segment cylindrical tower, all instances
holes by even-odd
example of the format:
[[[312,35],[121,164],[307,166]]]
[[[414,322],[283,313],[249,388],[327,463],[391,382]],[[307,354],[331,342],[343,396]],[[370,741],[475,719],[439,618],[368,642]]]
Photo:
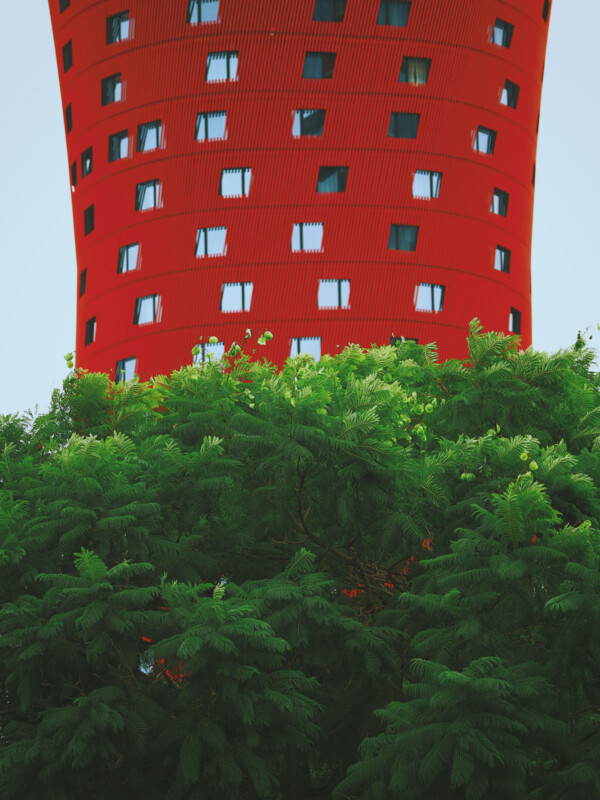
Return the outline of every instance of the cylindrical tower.
[[[295,352],[332,353],[350,342],[388,344],[392,335],[438,343],[441,357],[464,356],[467,321],[477,315],[487,328],[521,333],[524,346],[531,340],[530,256],[537,133],[550,0],[289,0],[50,0],[67,138],[78,268],[77,365],[146,378],[192,361],[190,351],[200,336],[239,341],[248,327],[258,333],[267,328],[276,335],[267,352],[277,364]]]

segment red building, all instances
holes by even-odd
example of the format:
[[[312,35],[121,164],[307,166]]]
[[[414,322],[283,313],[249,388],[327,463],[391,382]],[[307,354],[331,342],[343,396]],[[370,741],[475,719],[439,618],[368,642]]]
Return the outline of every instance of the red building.
[[[297,351],[333,352],[350,342],[388,344],[392,335],[438,342],[441,358],[464,355],[467,323],[475,315],[490,329],[520,332],[524,346],[531,342],[530,256],[537,133],[550,1],[539,0],[263,0],[50,0],[67,138],[78,268],[77,364],[87,368],[149,377],[188,363],[199,337],[217,336],[220,342],[240,341],[249,326],[257,334],[268,328],[275,336],[265,354],[278,364]]]

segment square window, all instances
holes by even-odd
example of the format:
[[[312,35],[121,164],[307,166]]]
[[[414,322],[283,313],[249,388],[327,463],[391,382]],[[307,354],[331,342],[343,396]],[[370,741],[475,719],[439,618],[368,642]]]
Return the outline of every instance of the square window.
[[[441,185],[442,174],[438,172],[425,171],[421,170],[417,170],[414,176],[412,190],[413,198],[422,198],[427,199],[438,198]]]
[[[63,64],[63,70],[65,73],[71,68],[73,63],[72,48],[72,42],[70,39],[64,46],[62,50]]]
[[[332,52],[307,52],[303,68],[302,77],[308,79],[332,79],[335,65],[336,53]]]
[[[65,109],[65,122],[66,132],[69,133],[72,129],[73,125],[72,116],[72,106],[70,102]]]
[[[475,137],[473,147],[475,151],[490,154],[494,153],[496,138],[496,131],[482,126],[479,126]]]
[[[159,321],[160,302],[160,298],[158,294],[154,294],[137,298],[135,304],[133,325],[138,325],[151,324]]]
[[[411,225],[392,224],[391,226],[388,244],[388,249],[392,250],[407,251],[415,251],[416,249],[419,227]]]
[[[216,52],[208,54],[205,78],[207,82],[232,81],[237,80],[238,60],[238,51],[231,51],[229,52]]]
[[[507,213],[509,198],[509,194],[502,190],[495,188],[494,190],[490,212],[494,214],[506,217]]]
[[[139,253],[139,243],[135,242],[121,247],[119,249],[118,258],[117,273],[123,273],[137,269]]]
[[[227,138],[226,119],[226,111],[219,111],[217,112],[202,112],[197,115],[195,136],[196,140],[200,141],[223,140]]]
[[[240,282],[236,283],[226,283],[222,284],[222,291],[220,308],[221,312],[246,312],[250,310],[253,288],[253,282]]]
[[[350,167],[344,166],[339,167],[319,167],[317,186],[316,192],[320,193],[345,193],[349,168]]]
[[[226,237],[227,231],[226,227],[215,227],[211,228],[204,228],[198,229],[197,235],[195,255],[199,258],[214,256],[224,256],[226,253]]]
[[[350,281],[346,279],[322,279],[319,281],[318,302],[318,308],[349,308]]]
[[[320,21],[341,22],[343,21],[346,5],[346,0],[316,0],[313,15],[313,21]]]
[[[495,44],[506,48],[510,48],[514,27],[512,24],[500,19],[496,19],[492,34],[492,42]]]
[[[443,307],[445,292],[445,286],[425,283],[420,283],[415,289],[415,295],[414,300],[415,306],[415,310],[420,311],[433,312],[437,313],[442,311]]]
[[[509,332],[516,334],[521,334],[521,312],[516,309],[511,307],[510,311],[509,320]]]
[[[126,129],[109,136],[108,143],[108,161],[111,162],[125,158],[127,158],[129,149],[128,132]]]
[[[84,210],[84,234],[86,236],[94,230],[95,223],[94,220],[94,204]]]
[[[137,152],[148,152],[159,148],[161,136],[161,120],[154,121],[138,125],[137,134]]]
[[[89,345],[95,341],[96,331],[96,317],[93,317],[86,321],[85,332],[85,346]]]
[[[432,61],[430,58],[403,57],[398,82],[405,82],[416,85],[422,85],[427,84]]]
[[[318,252],[322,250],[323,228],[323,223],[295,223],[293,226],[291,244],[291,250],[294,252],[307,251]]]
[[[497,245],[495,255],[494,268],[497,270],[508,274],[510,271],[510,265],[511,251],[501,245]]]
[[[325,116],[325,110],[319,109],[299,109],[294,111],[294,117],[292,134],[294,137],[309,136],[319,137],[323,135]]]
[[[549,13],[550,9],[550,0],[544,0],[543,8],[542,12],[542,16],[545,22],[549,21],[548,20]]]
[[[223,340],[215,343],[201,342],[198,345],[200,352],[192,358],[195,364],[201,363],[205,363],[211,355],[214,360],[220,360],[223,356],[225,351]]]
[[[85,294],[86,290],[87,276],[87,270],[85,269],[80,273],[79,280],[79,297],[81,297]]]
[[[117,361],[115,371],[115,378],[114,382],[118,383],[126,381],[131,381],[135,377],[136,363],[136,357],[131,357]]]
[[[290,357],[294,357],[298,355],[312,355],[315,361],[319,361],[321,354],[321,337],[300,337],[291,339],[291,344]]]
[[[515,83],[509,80],[506,80],[501,96],[500,103],[511,108],[516,109],[519,95],[520,87]]]
[[[406,0],[381,0],[377,21],[377,25],[386,25],[399,27],[403,27],[407,25],[411,6],[411,3]]]
[[[129,39],[130,30],[129,11],[124,11],[107,17],[106,30],[106,44],[117,43]]]
[[[81,155],[81,173],[82,179],[88,176],[92,172],[93,166],[93,148],[91,147],[83,151]]]
[[[70,5],[70,0],[59,0],[59,9],[60,13],[63,13]]]
[[[389,125],[388,133],[388,137],[398,138],[415,139],[417,135],[419,122],[420,118],[420,114],[416,113],[392,112]]]
[[[117,73],[101,80],[101,102],[102,106],[117,102],[119,102],[122,98],[122,88],[121,73]]]
[[[250,188],[251,178],[251,168],[239,168],[237,169],[223,169],[221,174],[220,187],[220,194],[224,197],[233,197],[248,196]]]
[[[136,192],[135,211],[144,211],[149,209],[156,208],[159,204],[159,181],[157,179],[137,184]]]
[[[187,19],[187,24],[210,23],[218,22],[219,6],[219,0],[188,0]]]
[[[71,186],[73,192],[76,188],[77,182],[77,163],[75,160],[71,165],[70,169],[71,179]]]

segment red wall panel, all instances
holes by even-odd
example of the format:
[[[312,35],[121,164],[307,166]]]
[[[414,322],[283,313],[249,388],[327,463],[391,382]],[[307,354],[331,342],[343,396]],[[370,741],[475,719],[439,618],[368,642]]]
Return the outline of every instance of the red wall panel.
[[[467,321],[478,315],[488,329],[507,330],[511,307],[521,311],[523,345],[531,343],[530,259],[535,151],[547,28],[542,16],[543,0],[522,0],[518,5],[500,0],[412,0],[407,26],[377,25],[380,0],[347,0],[343,22],[313,22],[314,0],[294,3],[277,0],[219,0],[219,22],[193,25],[186,23],[187,0],[75,0],[61,13],[58,0],[49,0],[64,107],[71,104],[74,128],[66,134],[69,164],[77,161],[78,180],[72,196],[78,269],[87,271],[86,293],[78,299],[77,364],[93,370],[114,371],[117,360],[134,356],[143,379],[191,362],[191,349],[201,335],[240,341],[247,326],[259,333],[267,327],[276,335],[266,352],[278,364],[289,355],[291,337],[321,336],[323,352],[334,352],[349,342],[387,344],[392,333],[438,343],[441,357],[464,356]],[[346,279],[351,281],[349,309],[318,309],[319,279]],[[205,77],[208,53],[238,51],[238,80],[207,83]],[[222,283],[252,281],[252,302],[249,312],[220,312]],[[302,107],[327,110],[322,137],[292,137],[293,111]],[[194,139],[198,112],[227,111],[227,139],[199,142]],[[293,223],[323,222],[322,252],[291,252]],[[226,226],[227,246],[224,256],[195,257],[197,228]],[[222,169],[251,167],[252,181],[248,197],[220,197],[219,188]],[[306,52],[336,52],[334,75],[329,81],[301,78]],[[444,309],[436,313],[415,310],[415,287],[422,282],[445,285]],[[316,193],[320,166],[348,166],[347,190],[336,194]],[[427,200],[412,197],[412,182],[416,169],[443,173],[439,197]],[[398,81],[404,56],[431,58],[430,78],[423,86]],[[388,127],[392,111],[421,114],[416,139],[388,138]],[[414,253],[387,249],[391,224],[417,225],[420,229]],[[141,326],[133,324],[136,298],[155,293],[161,295],[161,320]],[[156,179],[161,183],[161,207],[135,212],[136,184]],[[151,152],[136,152],[137,125],[161,119],[161,147]],[[106,44],[106,18],[127,9],[130,38]],[[136,271],[117,274],[118,248],[139,241],[140,255]],[[101,80],[117,72],[123,77],[121,101],[101,106]],[[108,162],[108,136],[126,129],[130,140],[128,158]],[[494,154],[475,152],[473,145],[478,125],[497,131]],[[491,42],[497,17],[515,26],[509,49]],[[506,217],[490,212],[495,187],[510,194]],[[511,250],[510,274],[493,269],[497,244]],[[500,104],[506,79],[520,86],[517,108]],[[81,152],[93,147],[93,172],[81,179]],[[61,48],[71,40],[74,65],[64,74]],[[84,345],[85,321],[96,316],[96,341]],[[95,230],[84,236],[84,209],[94,205]]]

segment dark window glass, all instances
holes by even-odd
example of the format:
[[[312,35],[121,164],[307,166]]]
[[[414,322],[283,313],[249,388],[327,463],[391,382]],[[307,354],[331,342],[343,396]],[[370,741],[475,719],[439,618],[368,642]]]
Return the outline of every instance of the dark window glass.
[[[106,43],[108,44],[120,42],[129,38],[129,11],[124,11],[107,17],[107,24]]]
[[[93,317],[86,321],[85,334],[85,346],[86,346],[95,341],[96,329],[96,317]]]
[[[122,96],[122,92],[121,73],[117,73],[101,80],[101,103],[103,106],[109,104],[120,101]]]
[[[70,103],[65,107],[65,118],[66,132],[69,133],[72,129],[73,125],[72,118],[72,107]]]
[[[322,136],[323,132],[326,111],[321,109],[299,109],[295,111],[293,127],[293,136]]]
[[[392,224],[391,226],[388,245],[388,249],[392,250],[409,251],[414,251],[416,248],[419,226]]]
[[[509,194],[495,187],[492,201],[491,212],[498,215],[506,217],[507,213],[509,198]]]
[[[134,378],[136,366],[136,357],[131,357],[117,361],[115,371],[115,383],[118,383],[131,380]]]
[[[161,124],[160,120],[154,121],[138,125],[137,136],[137,152],[143,152],[150,151],[156,149],[160,146]]]
[[[159,185],[159,181],[157,179],[137,184],[136,192],[135,211],[142,211],[156,207],[158,205]]]
[[[346,5],[346,0],[316,0],[314,9],[313,20],[316,21],[322,21],[341,22],[343,21]]]
[[[81,173],[82,179],[89,175],[92,171],[93,167],[93,148],[91,147],[82,152],[81,157]]]
[[[501,103],[511,108],[516,109],[519,95],[520,87],[515,83],[509,80],[506,80],[501,97]]]
[[[191,24],[218,22],[219,4],[219,0],[188,0],[187,17],[187,22]]]
[[[496,131],[479,125],[474,142],[474,149],[479,152],[490,154],[494,153],[496,137]]]
[[[346,188],[349,167],[345,166],[333,167],[324,166],[319,168],[317,187],[316,191],[322,193],[328,193],[345,192]]]
[[[71,177],[71,186],[74,190],[77,184],[77,163],[75,160],[71,165],[70,169]]]
[[[62,50],[63,64],[63,68],[65,73],[71,68],[73,63],[72,48],[72,41],[68,41],[65,45]]]
[[[108,143],[108,161],[111,162],[127,157],[128,153],[128,130],[124,130],[109,136]]]
[[[414,139],[417,135],[418,127],[420,118],[420,114],[414,113],[392,112],[388,132],[388,137]]]
[[[135,242],[119,248],[118,265],[117,271],[120,273],[131,271],[137,268],[139,249],[139,243]]]
[[[396,337],[393,332],[390,338],[390,346],[400,345],[406,343],[411,343],[418,344],[418,338],[404,337],[405,336]]]
[[[377,24],[394,26],[399,27],[407,26],[411,6],[410,2],[406,0],[381,0],[380,8],[378,13]]]
[[[432,60],[429,58],[404,57],[402,61],[401,70],[399,76],[399,82],[406,82],[417,85],[423,85],[427,83]]]
[[[550,8],[550,0],[544,0],[543,10],[542,11],[542,15],[543,18],[547,23],[549,14]]]
[[[494,268],[505,273],[510,273],[510,267],[511,251],[501,245],[497,245],[495,255],[495,259]]]
[[[94,230],[94,204],[84,210],[84,235],[88,235],[90,233]]]
[[[59,0],[59,9],[60,13],[63,13],[70,5],[70,0]]]
[[[86,292],[87,272],[86,268],[80,273],[79,284],[79,297],[83,296]]]
[[[492,35],[492,42],[502,47],[509,48],[511,44],[514,27],[512,24],[500,19],[496,19]]]
[[[306,55],[303,70],[302,77],[309,79],[331,79],[333,75],[336,57],[335,52],[308,52]]]
[[[509,332],[516,334],[520,334],[521,330],[521,312],[514,308],[510,308],[509,327]]]
[[[532,178],[532,183],[535,187],[536,171],[536,166],[535,161],[533,165]]]

